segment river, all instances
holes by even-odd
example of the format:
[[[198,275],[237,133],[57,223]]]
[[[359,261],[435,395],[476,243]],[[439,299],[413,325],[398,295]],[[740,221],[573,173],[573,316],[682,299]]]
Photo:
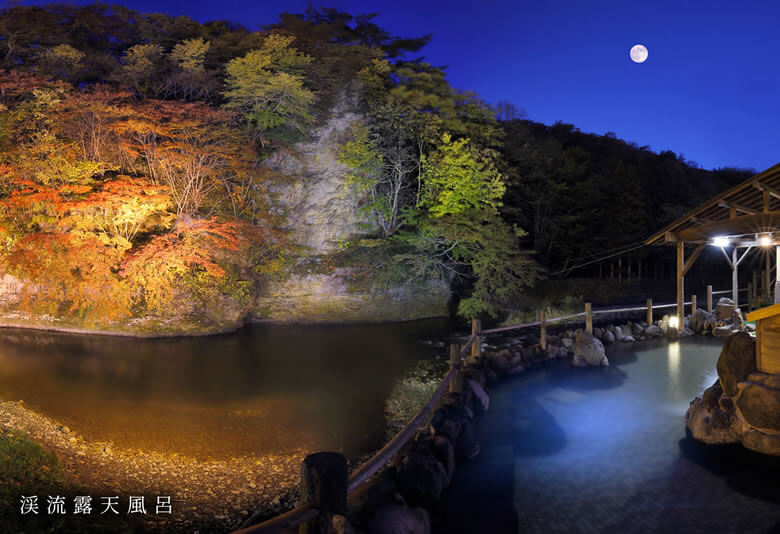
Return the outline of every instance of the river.
[[[371,452],[386,441],[387,425],[383,405],[394,385],[421,362],[433,360],[437,351],[429,342],[449,335],[453,326],[445,319],[375,325],[281,325],[252,324],[233,334],[204,337],[153,339],[75,335],[16,329],[0,331],[0,400],[21,400],[30,408],[52,418],[91,440],[112,441],[115,447],[175,453],[202,459],[219,459],[266,454],[284,454],[288,449],[339,450],[352,459]]]

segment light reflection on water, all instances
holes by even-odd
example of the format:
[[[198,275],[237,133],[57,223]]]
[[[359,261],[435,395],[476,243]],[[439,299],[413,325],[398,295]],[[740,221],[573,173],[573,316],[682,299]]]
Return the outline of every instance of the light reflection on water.
[[[284,326],[252,325],[235,334],[211,337],[151,340],[58,334],[20,330],[0,330],[0,400],[24,400],[26,405],[65,424],[92,440],[112,440],[117,446],[149,449],[201,457],[221,458],[244,455],[285,453],[288,449],[341,450],[352,457],[371,451],[385,439],[384,401],[392,387],[417,361],[433,357],[434,348],[419,341],[442,337],[452,330],[446,319],[396,324],[340,326]]]
[[[690,401],[714,382],[722,339],[694,337],[668,344],[663,340],[611,345],[608,349],[609,368],[575,368],[567,361],[555,361],[516,377],[491,390],[491,407],[479,424],[482,454],[473,461],[457,467],[453,488],[441,509],[448,513],[435,517],[434,533],[469,532],[519,532],[536,533],[563,532],[767,532],[780,518],[780,494],[776,491],[780,473],[780,459],[753,454],[739,446],[708,448],[686,437],[684,415]]]

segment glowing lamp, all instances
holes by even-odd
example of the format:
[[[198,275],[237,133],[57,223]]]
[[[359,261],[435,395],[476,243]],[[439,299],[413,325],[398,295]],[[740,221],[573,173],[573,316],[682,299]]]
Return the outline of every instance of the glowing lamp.
[[[677,316],[675,315],[669,317],[669,327],[672,328],[678,329],[679,325],[679,321]]]
[[[715,237],[713,240],[712,244],[713,246],[724,247],[728,246],[730,240],[726,237]]]
[[[771,245],[773,240],[772,240],[771,236],[767,235],[762,235],[759,239],[759,243],[762,247],[766,247]]]

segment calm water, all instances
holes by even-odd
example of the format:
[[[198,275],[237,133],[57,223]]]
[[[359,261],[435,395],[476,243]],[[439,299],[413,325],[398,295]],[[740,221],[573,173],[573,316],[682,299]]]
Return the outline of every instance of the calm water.
[[[764,533],[780,531],[780,459],[751,453],[738,446],[706,447],[686,437],[683,417],[690,401],[716,380],[715,366],[723,340],[696,337],[671,344],[652,342],[614,346],[609,349],[610,367],[601,369],[577,369],[562,361],[555,361],[505,382],[491,391],[491,409],[479,423],[482,452],[476,460],[458,466],[454,482],[435,518],[435,532],[548,533],[641,533],[680,532]]]
[[[452,331],[446,319],[395,324],[347,326],[284,326],[252,325],[235,334],[211,337],[153,340],[58,334],[20,330],[0,330],[0,400],[23,400],[30,407],[60,421],[90,439],[112,441],[118,446],[172,452],[203,458],[221,458],[242,455],[283,453],[293,447],[314,450],[341,450],[351,458],[370,451],[385,440],[384,402],[394,384],[420,360],[431,359],[436,349],[420,342],[441,337]]]

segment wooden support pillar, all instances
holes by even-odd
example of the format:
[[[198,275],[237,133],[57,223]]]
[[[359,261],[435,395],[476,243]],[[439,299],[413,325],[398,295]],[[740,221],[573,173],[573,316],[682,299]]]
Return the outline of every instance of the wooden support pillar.
[[[546,335],[545,316],[544,310],[539,311],[540,331],[540,346],[542,350],[546,350],[547,343],[546,339]]]
[[[697,295],[693,294],[691,297],[691,316],[695,315],[697,307]]]
[[[302,464],[302,470],[300,504],[310,504],[319,510],[319,514],[312,520],[299,525],[299,534],[333,534],[335,530],[333,524],[333,518],[334,514],[345,515],[347,511],[348,467],[346,458],[341,454],[333,452],[318,452],[305,457]]]
[[[780,303],[780,244],[776,248],[776,273],[774,304]]]
[[[619,285],[622,285],[622,257],[618,259],[618,281]]]
[[[449,385],[449,391],[453,393],[462,393],[463,383],[462,364],[460,354],[460,345],[453,343],[450,346],[450,367],[455,371]]]
[[[711,285],[707,285],[707,311],[708,313],[712,313],[713,309],[712,292],[712,287]]]
[[[684,276],[683,272],[684,268],[684,241],[678,241],[677,244],[676,280],[677,292],[677,301],[676,314],[678,318],[678,329],[681,333],[684,329],[684,313],[683,309],[684,281]]]
[[[471,356],[477,360],[481,360],[481,336],[479,336],[481,329],[481,321],[478,319],[472,319],[472,335],[476,335],[475,339],[471,346]]]
[[[593,335],[593,319],[591,303],[587,302],[585,305],[585,329],[588,334]]]
[[[735,245],[732,251],[732,299],[736,305],[738,301],[738,269],[737,248]]]
[[[647,313],[646,318],[648,325],[652,325],[653,323],[653,310],[652,299],[648,297],[647,302]]]
[[[770,296],[770,286],[771,264],[771,257],[768,250],[766,250],[765,259],[765,269],[764,288],[764,292],[763,296],[765,300],[768,300]]]

